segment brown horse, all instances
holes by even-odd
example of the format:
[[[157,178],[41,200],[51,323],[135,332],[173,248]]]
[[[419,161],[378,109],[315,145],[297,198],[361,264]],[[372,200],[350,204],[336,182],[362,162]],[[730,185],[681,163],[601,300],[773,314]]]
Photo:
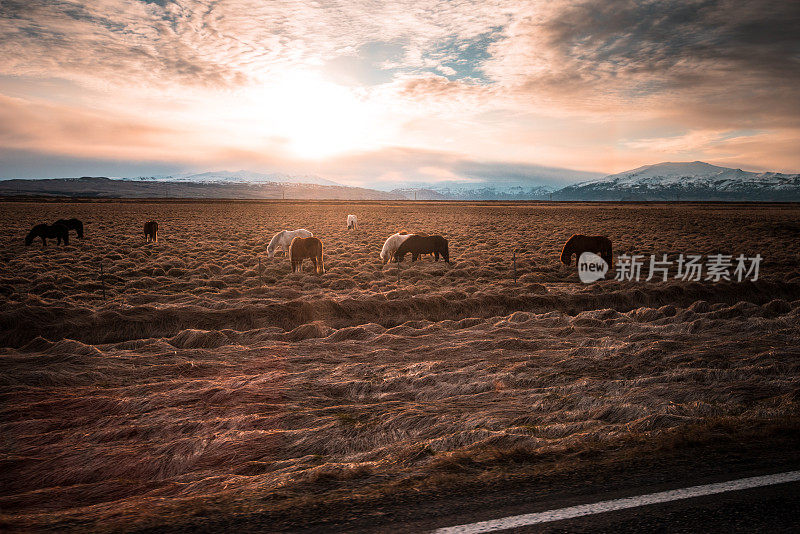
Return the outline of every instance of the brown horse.
[[[317,237],[295,237],[292,241],[289,247],[289,255],[293,274],[296,271],[302,271],[302,261],[307,258],[311,259],[317,273],[324,274],[323,253],[323,244]]]
[[[41,224],[34,226],[25,239],[25,246],[29,246],[36,237],[41,237],[43,246],[46,246],[46,238],[57,239],[57,244],[60,245],[63,239],[64,245],[69,245],[69,231],[67,227],[61,224],[48,225],[46,224]]]
[[[575,234],[568,239],[563,248],[561,256],[561,262],[566,265],[570,265],[572,255],[576,254],[578,259],[583,252],[592,252],[600,255],[610,268],[612,264],[612,244],[609,238],[602,236],[591,236]]]
[[[83,229],[83,223],[79,219],[74,218],[70,219],[60,219],[53,224],[60,224],[66,226],[70,230],[75,230],[78,238],[82,240],[84,236]]]
[[[398,263],[403,260],[405,254],[412,253],[412,262],[416,261],[420,254],[434,254],[435,261],[439,260],[440,254],[446,263],[449,263],[449,245],[447,240],[439,235],[435,235],[431,236],[423,234],[414,234],[401,243],[394,255]]]
[[[155,221],[147,221],[144,226],[144,234],[147,242],[157,242],[158,227],[158,223]]]

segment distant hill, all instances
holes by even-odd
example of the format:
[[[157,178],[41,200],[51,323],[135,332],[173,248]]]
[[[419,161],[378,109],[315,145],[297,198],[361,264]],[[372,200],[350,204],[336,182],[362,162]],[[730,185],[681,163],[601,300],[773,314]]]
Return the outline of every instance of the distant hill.
[[[22,179],[0,180],[0,196],[33,195],[109,198],[188,198],[281,199],[404,200],[555,200],[618,201],[800,201],[800,175],[769,172],[758,173],[696,162],[668,162],[645,166],[620,173],[592,179],[561,188],[537,184],[533,177],[523,182],[518,176],[499,181],[451,182],[398,188],[389,192],[372,189],[344,186],[317,176],[298,176],[254,173],[247,171],[223,171],[173,176],[132,179],[116,179],[104,177],[91,177],[56,179]]]
[[[717,166],[698,161],[690,162],[668,162],[650,165],[565,187],[553,193],[553,200],[716,200],[739,201],[800,201],[800,174],[786,174],[771,172],[758,173]]]
[[[192,173],[158,177],[152,179],[162,181],[193,182],[228,183],[298,183],[337,186],[342,186],[338,183],[315,175],[292,175],[280,173],[261,173],[243,170],[238,171],[214,171],[199,173]]]
[[[84,177],[80,178],[48,179],[22,179],[0,180],[0,196],[26,195],[111,198],[167,198],[208,199],[223,198],[246,199],[331,199],[354,200],[392,200],[405,198],[396,194],[369,189],[336,185],[322,185],[310,183],[245,182],[195,181],[125,180],[102,177]]]

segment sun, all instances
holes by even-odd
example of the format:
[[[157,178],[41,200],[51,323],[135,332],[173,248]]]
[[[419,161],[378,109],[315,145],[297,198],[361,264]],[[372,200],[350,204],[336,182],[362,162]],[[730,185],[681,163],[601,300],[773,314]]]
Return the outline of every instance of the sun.
[[[370,103],[353,89],[330,82],[317,73],[306,71],[295,71],[261,86],[252,92],[249,103],[252,114],[248,120],[258,120],[257,130],[285,140],[289,149],[295,156],[310,159],[319,159],[346,152],[368,148],[374,144],[376,124],[374,120],[375,114]]]

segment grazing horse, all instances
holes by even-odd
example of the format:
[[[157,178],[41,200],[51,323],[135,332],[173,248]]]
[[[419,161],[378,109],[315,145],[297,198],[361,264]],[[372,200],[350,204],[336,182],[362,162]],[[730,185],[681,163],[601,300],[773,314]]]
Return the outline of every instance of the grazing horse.
[[[60,219],[53,224],[60,224],[66,226],[70,230],[75,230],[78,238],[83,239],[84,235],[83,228],[83,223],[79,219],[74,218],[70,219]]]
[[[268,256],[270,258],[274,257],[277,247],[282,247],[284,254],[288,253],[292,240],[296,237],[312,237],[313,233],[305,229],[297,229],[292,231],[286,230],[279,232],[273,236],[267,248]]]
[[[583,252],[592,252],[598,254],[607,263],[610,269],[612,262],[612,243],[606,236],[591,236],[575,234],[568,239],[563,248],[560,259],[563,264],[570,265],[572,255],[576,254],[578,259]]]
[[[144,226],[144,234],[147,242],[157,242],[158,227],[158,223],[155,221],[147,221]]]
[[[317,273],[324,274],[323,253],[323,244],[317,237],[295,237],[292,241],[289,247],[289,255],[291,264],[292,272],[302,271],[302,261],[307,258],[311,259]]]
[[[356,215],[350,214],[348,215],[347,216],[347,229],[357,229],[357,219]]]
[[[390,261],[394,260],[395,253],[400,244],[412,235],[404,231],[402,231],[391,235],[384,243],[380,256],[383,264],[385,264]]]
[[[395,254],[397,261],[401,262],[407,253],[412,253],[412,262],[416,261],[420,254],[434,254],[435,261],[438,261],[441,254],[445,262],[449,264],[449,245],[447,240],[439,235],[430,236],[423,234],[413,234],[406,239],[398,248]]]
[[[64,245],[69,245],[69,230],[65,225],[59,224],[50,225],[44,224],[39,224],[34,226],[25,239],[25,246],[29,246],[36,237],[41,237],[43,246],[46,246],[46,238],[57,239],[57,244],[60,245],[63,239]]]

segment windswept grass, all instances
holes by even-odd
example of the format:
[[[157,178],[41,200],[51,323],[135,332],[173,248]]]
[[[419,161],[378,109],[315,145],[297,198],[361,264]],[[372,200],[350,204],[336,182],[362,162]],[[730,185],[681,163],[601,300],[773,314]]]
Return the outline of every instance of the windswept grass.
[[[0,279],[0,522],[8,529],[67,528],[126,529],[206,513],[221,506],[254,511],[344,488],[357,493],[376,487],[411,487],[424,481],[480,476],[500,466],[513,471],[581,454],[596,455],[635,446],[683,447],[719,436],[744,440],[754,428],[796,428],[800,390],[798,241],[785,236],[799,226],[800,212],[792,207],[530,205],[526,206],[218,203],[178,204],[90,203],[41,205],[6,204],[0,218],[12,234],[4,238]],[[576,231],[611,235],[617,252],[762,254],[762,279],[747,283],[601,283],[583,287],[573,272],[557,264],[561,242]],[[450,241],[452,264],[381,265],[377,256],[385,236],[402,229],[443,233]],[[266,245],[274,231],[306,226],[325,242],[327,274],[290,274],[287,258],[266,259]],[[65,248],[22,246],[25,229],[37,222],[75,215],[85,221],[87,239]],[[145,246],[139,221],[159,220],[160,242]],[[511,280],[510,251],[518,248],[517,285]],[[345,230],[346,213],[359,215],[359,231]],[[98,274],[103,260],[107,298],[103,302]]]

